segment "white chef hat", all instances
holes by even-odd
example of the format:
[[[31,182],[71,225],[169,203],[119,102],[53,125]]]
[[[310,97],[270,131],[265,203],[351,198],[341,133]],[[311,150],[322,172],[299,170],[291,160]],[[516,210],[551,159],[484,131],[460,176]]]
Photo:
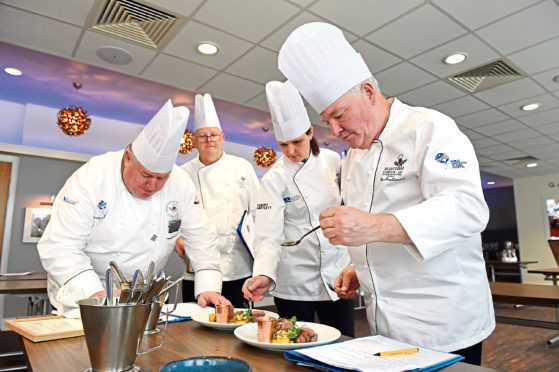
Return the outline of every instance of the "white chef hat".
[[[217,114],[212,98],[210,94],[207,93],[202,96],[200,93],[195,96],[195,106],[194,129],[195,133],[198,129],[209,127],[216,127],[221,129],[220,123]]]
[[[354,86],[371,77],[372,74],[360,54],[356,52],[345,38],[341,30],[334,26],[326,23],[315,22],[303,25],[294,30],[284,43],[280,50],[278,60],[278,68],[293,84],[317,112],[321,113],[330,105]]]
[[[189,109],[183,106],[173,107],[170,98],[143,129],[132,143],[132,151],[139,162],[148,170],[155,173],[166,173],[170,171],[175,163],[179,148],[186,126],[189,115]]]
[[[278,141],[285,142],[292,140],[301,136],[308,131],[311,125],[309,118],[302,99],[296,88],[288,80],[284,83],[276,81],[271,81],[266,84],[266,95],[272,119],[275,136]]]

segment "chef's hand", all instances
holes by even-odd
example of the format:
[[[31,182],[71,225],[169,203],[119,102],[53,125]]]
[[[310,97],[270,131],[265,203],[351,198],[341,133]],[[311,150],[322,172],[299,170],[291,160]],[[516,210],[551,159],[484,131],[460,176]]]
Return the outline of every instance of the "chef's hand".
[[[108,294],[104,291],[99,291],[90,296],[90,298],[99,297],[106,297],[107,295]],[[121,292],[121,289],[114,289],[113,292],[113,296],[120,296]]]
[[[333,245],[359,246],[369,242],[387,242],[406,243],[408,244],[412,242],[406,231],[395,216],[390,214],[373,214],[361,211],[355,208],[348,206],[336,206],[322,210],[319,217],[320,224],[324,235]]]
[[[357,290],[360,288],[360,284],[357,278],[355,270],[350,266],[348,266],[339,274],[334,283],[334,290],[341,299],[352,299],[357,298],[358,294]]]
[[[184,244],[182,239],[183,238],[179,236],[176,241],[175,244],[174,249],[177,254],[184,260],[185,258],[185,251]]]
[[[198,296],[197,300],[198,304],[202,307],[206,307],[210,304],[217,305],[225,304],[230,305],[232,303],[223,296],[217,292],[209,291],[205,291],[207,292],[203,292]]]
[[[242,290],[245,298],[251,301],[260,301],[265,297],[263,296],[267,291],[272,283],[272,279],[262,275],[261,275],[247,279],[243,285]]]

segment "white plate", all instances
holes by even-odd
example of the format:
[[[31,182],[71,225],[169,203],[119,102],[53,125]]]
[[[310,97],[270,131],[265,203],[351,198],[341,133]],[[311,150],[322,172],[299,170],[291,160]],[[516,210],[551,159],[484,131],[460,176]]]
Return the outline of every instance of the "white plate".
[[[335,328],[325,325],[316,323],[297,321],[296,326],[303,328],[308,328],[312,329],[317,333],[318,337],[317,342],[297,343],[290,343],[286,344],[282,343],[269,343],[259,342],[257,336],[257,323],[245,324],[235,330],[234,333],[236,337],[244,342],[257,347],[270,350],[277,350],[279,351],[297,349],[320,345],[330,343],[335,341],[341,336],[341,332]]]
[[[233,330],[239,327],[248,324],[244,323],[225,323],[209,322],[209,313],[214,313],[216,309],[212,308],[206,308],[204,311],[197,313],[192,316],[192,320],[193,320],[205,326],[221,330]],[[279,318],[279,314],[269,311],[263,310],[266,316],[271,316],[269,317]],[[246,308],[235,308],[234,311],[246,311]],[[259,309],[252,309],[255,310],[261,310]]]

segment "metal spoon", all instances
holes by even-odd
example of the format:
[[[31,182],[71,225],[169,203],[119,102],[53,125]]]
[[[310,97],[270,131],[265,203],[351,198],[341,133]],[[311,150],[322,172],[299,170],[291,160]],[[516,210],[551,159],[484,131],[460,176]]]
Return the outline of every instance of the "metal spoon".
[[[109,264],[114,273],[115,274],[118,281],[117,289],[118,288],[122,288],[122,286],[125,282],[126,284],[126,279],[124,275],[119,268],[115,261],[110,261],[110,263]]]
[[[281,246],[291,246],[298,245],[306,236],[320,228],[320,225],[318,225],[303,235],[296,241],[290,241],[282,243]]]

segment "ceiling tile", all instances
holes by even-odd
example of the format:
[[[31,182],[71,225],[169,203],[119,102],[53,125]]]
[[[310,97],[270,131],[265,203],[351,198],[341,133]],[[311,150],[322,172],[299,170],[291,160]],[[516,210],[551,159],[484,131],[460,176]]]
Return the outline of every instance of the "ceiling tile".
[[[431,107],[439,103],[457,98],[467,94],[443,81],[439,80],[429,84],[405,93],[399,96],[400,99],[411,104],[416,106]]]
[[[255,97],[245,102],[245,105],[265,112],[269,112],[269,108],[265,92],[262,92]]]
[[[522,79],[514,81],[488,89],[475,94],[473,94],[491,105],[497,106],[516,101],[525,98],[537,95],[544,93],[544,90],[537,84],[529,78],[522,78]]]
[[[279,29],[274,32],[264,40],[260,42],[260,46],[261,45],[274,50],[278,52],[285,41],[290,34],[294,30],[298,27],[304,24],[314,22],[323,22],[322,18],[319,18],[314,15],[307,12],[302,12],[295,17],[286,24]],[[348,40],[357,38],[354,34],[350,36],[346,31],[344,34]]]
[[[473,0],[464,1],[448,0],[434,0],[433,2],[471,29],[475,29],[487,24],[492,23],[499,19],[537,2],[541,0]]]
[[[492,136],[498,134],[500,134],[523,129],[526,129],[526,126],[513,119],[509,119],[503,121],[491,124],[480,126],[475,128],[476,131],[488,136]]]
[[[480,148],[477,148],[474,143],[474,147],[476,148],[476,153],[479,153],[486,156],[490,156],[496,154],[509,152],[513,150],[514,149],[509,146],[504,144],[499,144],[492,146]]]
[[[227,68],[228,73],[259,82],[264,84],[272,80],[284,81],[285,79],[277,67],[277,61],[278,55],[276,53],[260,47],[256,47],[244,55],[237,61]]]
[[[182,0],[149,0],[149,3],[154,5],[158,8],[177,14],[187,17],[204,1],[202,0],[190,0],[186,1]]]
[[[329,21],[355,33],[362,36],[392,21],[422,3],[423,1],[418,0],[398,1],[366,0],[338,1],[340,0],[321,0],[312,5],[309,9],[323,17]]]
[[[196,22],[188,22],[170,42],[164,50],[166,53],[214,68],[221,69],[230,64],[253,46],[252,44],[223,32]],[[219,52],[214,55],[204,55],[196,51],[196,45],[202,41],[211,41],[219,46]]]
[[[401,62],[401,59],[373,45],[366,41],[362,40],[359,40],[352,44],[358,53],[359,52],[365,61],[367,65],[373,74],[373,75],[385,69]]]
[[[558,121],[547,124],[537,126],[537,131],[538,131],[546,135],[550,135],[554,134],[559,133],[559,119],[558,117]]]
[[[461,116],[478,111],[482,111],[490,107],[483,102],[476,98],[471,96],[466,96],[458,99],[440,104],[433,107],[435,110],[440,111],[453,118]]]
[[[128,73],[139,73],[156,54],[155,50],[103,34],[93,31],[86,31],[81,40],[75,54],[75,58],[85,62],[112,70]],[[106,62],[96,55],[96,51],[101,48],[108,46],[122,48],[132,54],[133,58],[131,62],[125,65],[119,65]]]
[[[528,128],[527,129],[523,129],[495,135],[492,136],[494,139],[504,143],[509,143],[507,142],[522,140],[528,138],[536,137],[542,135],[535,130]]]
[[[473,130],[472,130],[465,128],[461,129],[462,133],[466,135],[470,140],[484,138],[485,136]]]
[[[12,5],[18,8],[36,13],[75,25],[81,26],[86,22],[89,13],[96,0],[84,0],[76,1],[56,0],[26,1],[16,0],[2,0],[1,3]]]
[[[155,59],[142,74],[146,78],[157,81],[173,86],[194,91],[201,85],[213,76],[217,74],[217,71],[206,67],[182,60],[175,57],[164,55],[158,55]],[[188,73],[183,72],[188,71]]]
[[[514,150],[500,153],[492,154],[491,157],[496,160],[501,161],[509,159],[513,159],[527,156],[528,155],[524,152],[519,150]]]
[[[257,42],[273,32],[277,28],[284,23],[288,21],[290,17],[294,16],[300,9],[284,1],[272,0],[230,0],[226,1],[216,0],[207,0],[204,4],[194,15],[194,19],[198,20],[203,23],[211,24],[220,29],[238,36],[253,42]],[[258,33],[253,31],[258,29]]]
[[[509,54],[514,52],[559,35],[559,6],[555,3],[551,1],[545,1],[530,7],[478,30],[475,32],[503,54]]]
[[[517,119],[524,123],[534,127],[543,124],[545,124],[557,121],[557,118],[559,118],[559,109],[553,109],[545,111],[539,112],[532,115],[526,117],[522,117]]]
[[[476,128],[482,125],[504,120],[508,118],[506,115],[494,109],[485,110],[466,115],[460,117],[455,119],[457,123],[468,128]]]
[[[528,103],[539,103],[542,105],[539,110],[545,110],[557,107],[559,107],[559,99],[551,94],[547,93],[546,94],[529,97],[522,100],[511,103],[504,105],[498,106],[498,109],[516,118],[530,116],[536,114],[538,110],[534,111],[525,111],[521,110],[522,106]]]
[[[36,50],[43,51],[60,56],[69,57],[71,56],[74,46],[80,35],[81,28],[22,11],[0,4],[0,40],[13,44],[30,48]]]
[[[536,146],[554,144],[554,141],[549,138],[545,136],[537,136],[539,137],[527,138],[520,141],[513,141],[509,142],[510,145],[516,148],[524,149]]]
[[[247,80],[223,73],[221,73],[198,89],[198,90],[210,93],[215,97],[227,101],[240,104],[244,104],[248,100],[254,97],[258,94],[264,91],[264,85],[255,83]]]
[[[499,55],[487,45],[472,35],[469,34],[440,46],[411,59],[411,62],[435,74],[440,77],[448,77],[469,70],[493,60],[497,59]],[[457,52],[466,53],[468,58],[463,62],[455,65],[449,65],[442,62],[443,58]]]
[[[408,91],[433,81],[437,78],[406,62],[402,63],[374,75],[379,83],[381,91],[386,94],[397,95],[403,92]]]
[[[559,49],[559,36],[553,39],[523,50],[519,52],[507,56],[508,59],[526,73],[532,74],[551,69],[559,66],[559,59],[557,53]]]
[[[409,58],[427,50],[464,34],[466,30],[455,22],[429,4],[427,4],[417,9],[390,23],[366,37],[370,41],[405,58]],[[438,30],[445,30],[443,33]]]
[[[552,79],[559,75],[559,67],[551,70],[537,74],[536,74],[531,77],[539,83],[546,89],[553,91],[559,90],[559,77],[557,82]]]
[[[476,149],[480,149],[499,145],[501,144],[497,141],[493,139],[486,137],[484,137],[479,139],[475,139],[471,141],[474,146]]]

